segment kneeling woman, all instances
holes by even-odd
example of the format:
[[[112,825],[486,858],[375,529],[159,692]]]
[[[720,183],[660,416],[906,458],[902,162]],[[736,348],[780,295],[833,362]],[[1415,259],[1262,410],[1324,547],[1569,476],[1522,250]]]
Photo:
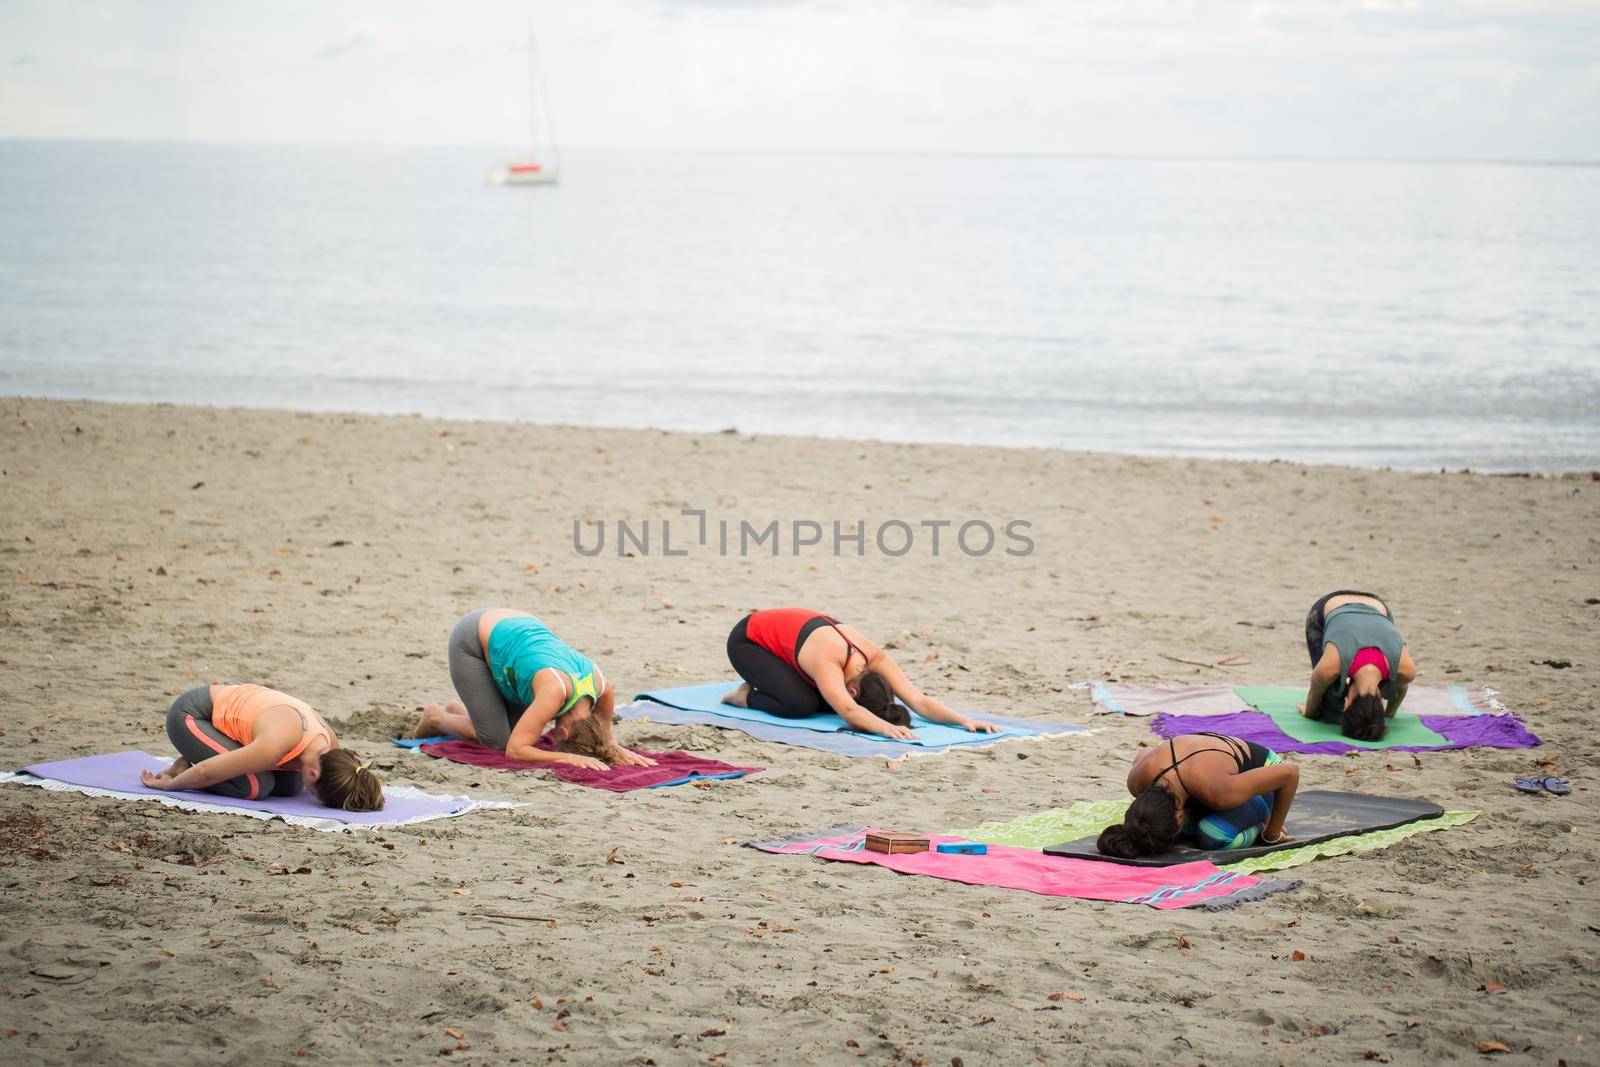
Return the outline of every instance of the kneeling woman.
[[[1375,595],[1347,590],[1324,595],[1312,606],[1306,621],[1306,638],[1312,669],[1307,697],[1301,713],[1339,726],[1344,736],[1374,742],[1385,736],[1388,718],[1395,716],[1416,674],[1416,666],[1385,602]]]
[[[655,761],[616,745],[612,734],[613,692],[596,664],[559,639],[538,618],[521,611],[499,608],[473,611],[458,621],[449,638],[448,661],[452,682],[460,700],[426,707],[414,734],[419,738],[444,734],[502,750],[512,759],[604,770],[610,765],[653,766]],[[548,728],[558,747],[574,751],[554,751],[535,747]]]
[[[141,780],[147,787],[164,790],[200,790],[238,799],[293,796],[307,786],[328,807],[352,811],[379,811],[385,806],[379,777],[355,754],[339,747],[336,736],[318,714],[301,700],[262,686],[214,684],[193,689],[176,698],[167,715],[167,735],[182,756],[162,773],[141,772]]]
[[[1103,855],[1132,859],[1170,850],[1183,832],[1204,849],[1239,848],[1290,840],[1283,828],[1299,782],[1299,768],[1264,746],[1216,733],[1181,735],[1137,754],[1126,783],[1135,797],[1122,823],[1105,828],[1096,845]]]
[[[795,719],[833,710],[856,730],[903,740],[914,739],[907,708],[928,720],[974,731],[999,732],[999,726],[967,718],[917,689],[889,655],[859,632],[829,616],[799,607],[758,611],[740,620],[726,642],[730,663],[745,683],[724,697],[722,702]]]

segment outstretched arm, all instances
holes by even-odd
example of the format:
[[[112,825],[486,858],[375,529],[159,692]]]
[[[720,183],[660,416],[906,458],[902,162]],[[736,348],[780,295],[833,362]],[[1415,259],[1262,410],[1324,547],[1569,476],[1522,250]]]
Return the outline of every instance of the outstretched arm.
[[[566,686],[553,669],[548,668],[535,675],[533,682],[534,701],[518,720],[507,742],[505,752],[508,757],[526,762],[560,764],[595,770],[606,770],[608,765],[601,760],[572,753],[544,750],[534,747],[550,723],[555,719],[566,699],[567,691]]]
[[[1000,728],[993,724],[969,718],[954,711],[937,699],[923,693],[909,679],[895,661],[886,653],[881,653],[877,659],[870,664],[870,668],[888,681],[895,695],[919,716],[930,721],[959,727],[971,731],[1000,732]]]
[[[846,687],[842,671],[836,664],[828,663],[818,668],[813,675],[817,687],[829,706],[855,730],[889,737],[899,740],[915,740],[915,734],[908,728],[889,723],[857,704]]]

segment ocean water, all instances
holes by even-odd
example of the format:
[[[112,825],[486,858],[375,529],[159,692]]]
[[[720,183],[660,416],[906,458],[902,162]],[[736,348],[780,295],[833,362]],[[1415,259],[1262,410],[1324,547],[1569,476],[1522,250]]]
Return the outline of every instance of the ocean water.
[[[1562,471],[1600,468],[1600,167],[1584,166],[569,150],[557,188],[485,188],[480,178],[499,153],[472,149],[0,141],[0,394],[408,413],[560,423],[978,443],[1419,468]]]

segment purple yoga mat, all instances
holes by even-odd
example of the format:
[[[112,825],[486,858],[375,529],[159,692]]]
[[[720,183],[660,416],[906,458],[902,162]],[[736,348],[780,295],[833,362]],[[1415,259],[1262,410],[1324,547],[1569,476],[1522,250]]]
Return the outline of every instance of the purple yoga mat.
[[[1419,717],[1424,726],[1445,738],[1450,743],[1440,746],[1397,745],[1378,749],[1336,741],[1309,742],[1296,739],[1283,732],[1267,714],[1251,711],[1219,715],[1157,715],[1151,722],[1152,730],[1164,737],[1212,731],[1255,742],[1280,753],[1338,754],[1356,751],[1435,751],[1473,747],[1528,748],[1542,744],[1541,739],[1532,733],[1513,715],[1445,716],[1424,715]]]
[[[514,771],[548,771],[561,780],[570,784],[621,792],[688,783],[696,779],[741,777],[765,769],[757,767],[740,767],[679,752],[640,752],[658,763],[651,767],[616,766],[602,772],[575,767],[527,762],[510,758],[503,751],[460,740],[451,741],[425,744],[419,749],[425,754],[475,766]],[[536,747],[550,750],[553,744],[547,736]]]
[[[468,797],[434,797],[408,790],[408,795],[397,795],[386,789],[385,809],[375,812],[351,812],[326,807],[305,791],[296,796],[247,800],[235,799],[198,791],[166,791],[150,789],[139,781],[140,770],[162,771],[172,762],[141,751],[124,751],[31,765],[22,770],[39,777],[88,788],[111,790],[143,798],[174,798],[246,811],[269,812],[277,815],[330,820],[353,826],[378,826],[401,823],[431,816],[454,815],[475,806]]]

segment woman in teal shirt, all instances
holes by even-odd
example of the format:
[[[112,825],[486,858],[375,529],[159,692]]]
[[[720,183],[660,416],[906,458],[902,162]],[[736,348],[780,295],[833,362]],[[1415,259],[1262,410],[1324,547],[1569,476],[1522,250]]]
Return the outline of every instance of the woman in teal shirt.
[[[616,745],[612,732],[613,694],[597,664],[562,641],[535,616],[512,608],[474,610],[458,621],[450,636],[448,658],[452,682],[460,700],[426,706],[414,736],[448,735],[503,750],[510,758],[538,763],[555,763],[600,770],[610,765],[653,766],[655,761]],[[594,755],[534,747],[547,730],[558,746],[585,749]]]

